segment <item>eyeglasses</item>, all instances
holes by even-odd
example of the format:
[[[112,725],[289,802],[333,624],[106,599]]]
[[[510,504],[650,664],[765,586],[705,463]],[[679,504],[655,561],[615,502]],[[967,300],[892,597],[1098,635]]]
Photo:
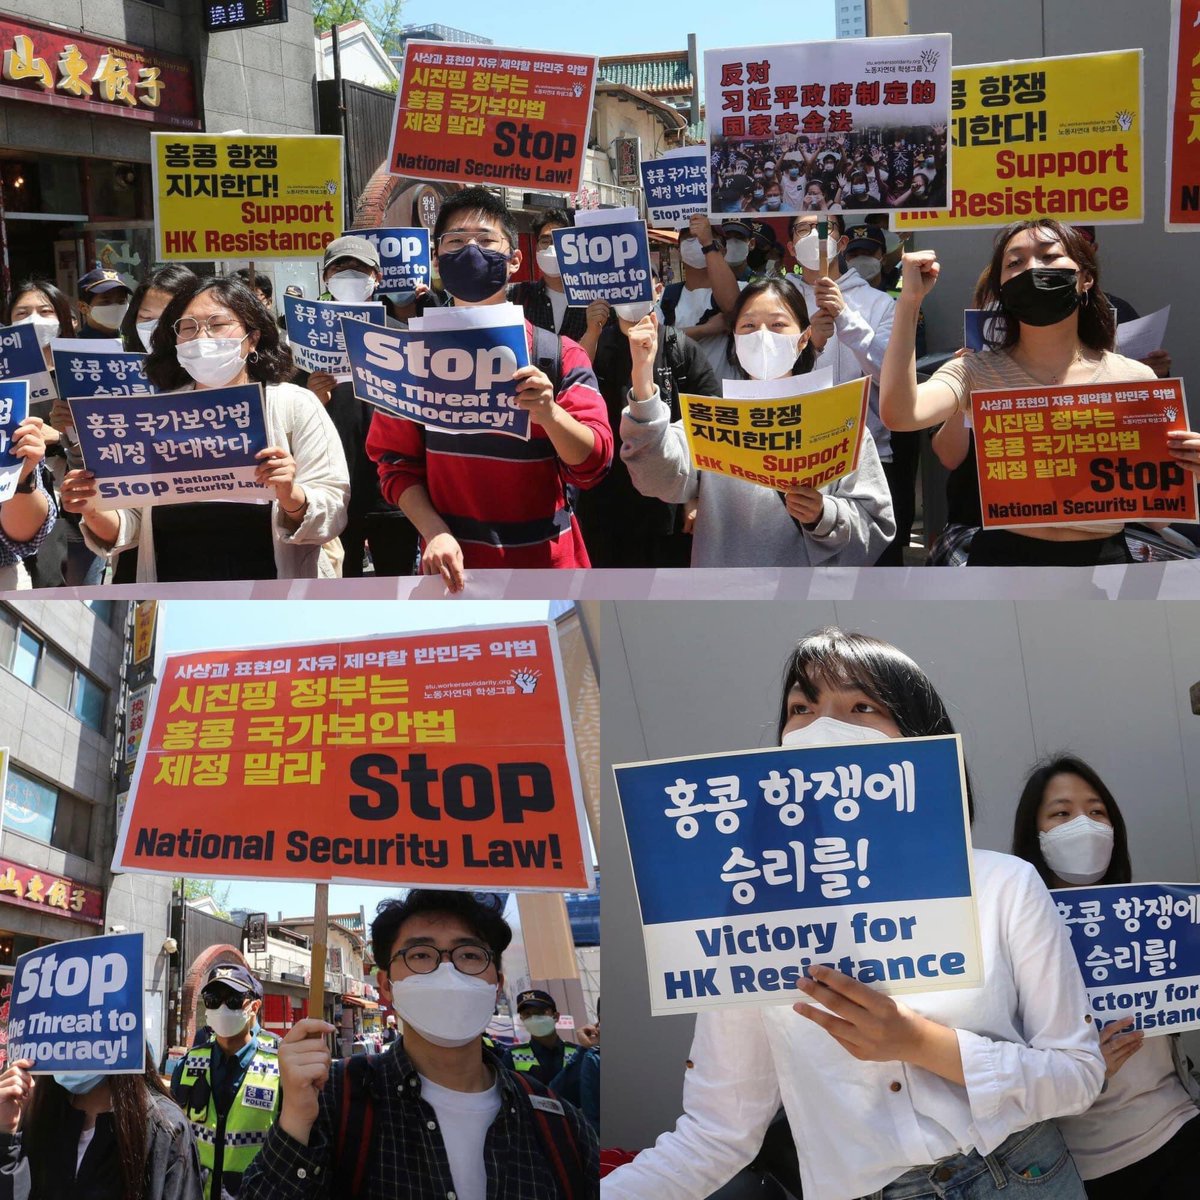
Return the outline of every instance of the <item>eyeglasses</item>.
[[[206,337],[219,338],[229,336],[238,329],[242,328],[241,323],[235,319],[219,314],[202,322],[190,317],[182,317],[172,325],[178,341],[183,342],[194,340],[203,331]]]
[[[488,232],[473,234],[466,231],[456,230],[441,235],[438,241],[439,253],[451,253],[463,249],[473,241],[481,250],[497,250],[509,244],[507,238]]]
[[[492,961],[493,954],[484,947],[472,944],[463,944],[447,950],[428,945],[411,946],[396,953],[389,962],[389,966],[398,958],[402,959],[409,971],[418,974],[426,974],[434,972],[444,960],[448,959],[458,971],[468,975],[478,975],[484,972]]]
[[[235,1011],[241,1009],[249,998],[247,995],[230,992],[206,992],[201,994],[201,1001],[207,1009],[214,1010],[224,1007]]]

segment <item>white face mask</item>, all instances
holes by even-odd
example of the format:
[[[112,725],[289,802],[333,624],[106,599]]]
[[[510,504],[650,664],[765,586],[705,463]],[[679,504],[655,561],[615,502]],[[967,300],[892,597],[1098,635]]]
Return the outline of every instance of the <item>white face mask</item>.
[[[781,334],[762,328],[751,333],[735,335],[735,351],[740,366],[752,379],[763,380],[779,379],[789,374],[800,352],[802,334]]]
[[[245,361],[240,352],[245,336],[239,339],[227,338],[198,338],[192,341],[177,344],[176,352],[179,362],[196,383],[204,387],[222,387],[239,374]]]
[[[248,1012],[244,1005],[240,1010],[231,1010],[223,1005],[216,1009],[206,1009],[206,1023],[218,1037],[232,1038],[242,1033],[250,1022],[252,1018],[252,1014]]]
[[[160,320],[156,318],[150,321],[140,322],[136,323],[136,330],[141,341],[147,352],[149,352],[153,333]]]
[[[1107,872],[1113,850],[1114,832],[1112,826],[1083,814],[1046,832],[1039,832],[1039,843],[1044,858],[1051,871],[1065,883],[1083,885],[1095,883]]]
[[[784,733],[780,744],[785,747],[798,747],[828,745],[844,745],[877,742],[889,739],[889,735],[870,727],[852,724],[830,717],[821,717],[802,728],[798,728]]]
[[[464,1046],[482,1034],[495,1010],[496,1002],[496,984],[481,977],[467,975],[445,961],[432,973],[411,975],[399,981],[392,981],[393,1004],[402,1021],[431,1043],[445,1047]]]
[[[95,326],[112,330],[118,329],[122,322],[128,310],[129,305],[127,301],[118,303],[93,304],[89,311],[89,321]]]
[[[543,274],[558,278],[562,274],[559,267],[555,247],[551,246],[538,250],[536,254],[536,261]]]
[[[694,269],[704,269],[706,265],[706,260],[698,239],[692,237],[684,240],[680,247],[680,256],[685,265]]]
[[[363,272],[348,270],[330,276],[326,282],[329,291],[336,301],[344,302],[359,303],[369,300],[375,289],[375,280],[373,276]]]
[[[854,269],[866,282],[872,282],[880,277],[882,267],[879,260],[869,255],[847,258],[847,265],[850,269]]]
[[[657,308],[653,301],[639,302],[614,304],[613,307],[619,318],[627,322],[635,324]]]
[[[533,1015],[521,1018],[522,1024],[532,1037],[543,1037],[553,1033],[556,1027],[554,1017],[547,1015]]]
[[[725,251],[725,258],[728,264],[736,266],[745,262],[749,252],[749,244],[743,240],[734,238],[727,243]]]
[[[814,271],[820,269],[820,240],[815,228],[793,244],[793,252],[803,268]],[[837,239],[832,236],[827,236],[826,243],[828,260],[831,262],[837,258]]]
[[[60,324],[57,317],[45,317],[38,314],[31,314],[15,324],[33,324],[37,341],[40,347],[46,348],[55,337],[60,336]]]

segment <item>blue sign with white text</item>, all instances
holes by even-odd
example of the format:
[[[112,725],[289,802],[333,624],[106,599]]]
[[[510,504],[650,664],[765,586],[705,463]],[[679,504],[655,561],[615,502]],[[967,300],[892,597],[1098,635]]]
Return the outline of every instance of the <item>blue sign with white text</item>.
[[[16,429],[29,416],[29,380],[0,381],[0,503],[11,498],[18,483],[24,462],[14,455],[12,445]]]
[[[708,212],[708,156],[706,147],[691,147],[687,153],[672,153],[655,160],[641,161],[641,172],[646,201],[648,223],[653,228],[679,229],[688,225],[691,216]]]
[[[1068,928],[1096,1021],[1101,1028],[1108,1023],[1133,1018],[1132,1030],[1141,1030],[1149,1036],[1200,1028],[1200,885],[1151,883],[1057,888],[1050,892]]]
[[[617,222],[552,229],[552,236],[568,306],[585,307],[594,301],[603,300],[611,304],[653,301],[653,286],[650,270],[649,246],[645,222],[626,220]]]
[[[143,972],[143,935],[139,931],[59,942],[24,953],[16,961],[7,1031],[9,1064],[21,1059],[33,1062],[33,1074],[64,1072],[116,1074],[141,1074],[145,1068],[145,1034]]]
[[[958,737],[950,736],[837,746],[772,749],[614,767],[630,851],[650,967],[652,1009],[655,1013],[798,999],[789,986],[809,966],[822,962],[890,993],[973,985],[982,978],[973,890],[965,786]]]
[[[379,302],[353,303],[330,301],[311,301],[285,295],[284,302],[289,344],[297,367],[302,371],[330,373],[341,382],[350,378],[350,367],[341,330],[340,318],[345,317],[382,326],[385,322],[384,306]]]
[[[425,331],[382,329],[347,319],[342,325],[351,366],[355,395],[391,416],[408,418],[428,427],[454,433],[503,433],[525,440],[529,438],[529,414],[515,402],[516,385],[511,382],[515,371],[530,364],[524,324]]]
[[[382,277],[377,289],[381,293],[407,299],[418,285],[430,286],[432,271],[430,232],[423,227],[395,227],[357,230],[348,231],[347,236],[361,237],[370,242],[379,252]]]
[[[0,381],[23,378],[30,380],[29,400],[32,404],[54,399],[55,394],[53,385],[33,323],[22,323],[0,329]]]
[[[69,402],[86,468],[95,474],[99,493],[98,506],[102,511],[165,504],[216,500],[267,503],[271,498],[270,490],[255,482],[256,454],[269,446],[261,385],[257,384],[155,395],[152,403],[141,397],[105,397],[75,398]]]
[[[994,310],[969,309],[964,311],[964,347],[975,352],[980,352],[988,348],[987,337],[998,339],[1003,336],[1003,317]]]
[[[56,348],[53,352],[58,391],[63,398],[102,396],[133,396],[154,394],[156,390],[144,374],[145,355],[136,352],[112,351],[102,355],[73,353]]]

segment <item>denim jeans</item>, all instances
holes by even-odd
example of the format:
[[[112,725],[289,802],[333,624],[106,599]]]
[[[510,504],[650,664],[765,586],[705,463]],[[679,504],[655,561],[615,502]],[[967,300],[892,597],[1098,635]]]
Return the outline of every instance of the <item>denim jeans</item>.
[[[948,1157],[935,1164],[913,1168],[865,1200],[982,1200],[1002,1192],[1012,1200],[1087,1200],[1085,1189],[1060,1133],[1051,1122],[1044,1122],[1012,1135],[986,1158],[975,1151]]]

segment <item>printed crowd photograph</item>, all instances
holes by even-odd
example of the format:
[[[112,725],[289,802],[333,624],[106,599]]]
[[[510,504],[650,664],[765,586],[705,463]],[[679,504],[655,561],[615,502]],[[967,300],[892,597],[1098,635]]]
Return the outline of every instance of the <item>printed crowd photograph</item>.
[[[600,1139],[604,1200],[954,1198],[1036,1194],[1080,1200],[1174,1200],[1195,1194],[1200,1168],[1200,611],[1192,604],[949,603],[932,606],[867,602],[603,604],[602,786],[608,1043]]]
[[[30,599],[0,604],[0,1197],[202,1200],[410,1195],[581,1200],[598,1195],[599,1060],[598,709],[597,617],[568,602],[302,604]]]

